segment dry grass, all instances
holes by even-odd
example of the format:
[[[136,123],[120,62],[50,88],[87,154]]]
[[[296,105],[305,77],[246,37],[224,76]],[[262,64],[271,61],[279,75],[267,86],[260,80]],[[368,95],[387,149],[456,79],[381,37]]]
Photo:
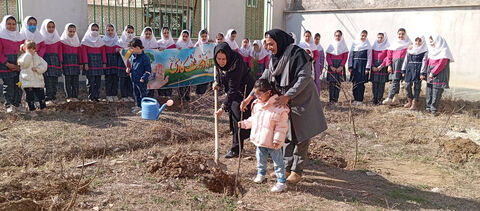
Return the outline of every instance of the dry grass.
[[[66,207],[73,196],[82,173],[76,166],[89,161],[98,160],[97,164],[84,168],[83,185],[96,175],[91,184],[79,193],[74,209],[89,210],[95,207],[102,209],[125,210],[173,209],[178,210],[196,209],[201,210],[256,210],[289,209],[323,210],[432,209],[475,210],[480,206],[480,158],[471,141],[454,141],[444,135],[445,131],[478,128],[478,104],[447,99],[442,103],[441,116],[435,117],[421,112],[414,112],[398,107],[365,105],[353,108],[359,142],[359,152],[357,166],[353,170],[353,162],[355,153],[352,129],[348,115],[349,108],[342,96],[340,104],[323,106],[330,127],[325,133],[312,139],[309,163],[303,179],[298,185],[290,186],[288,193],[272,194],[268,191],[275,181],[270,178],[265,184],[254,184],[251,180],[256,175],[254,145],[246,143],[246,153],[242,162],[241,183],[245,191],[241,199],[210,191],[200,165],[194,165],[197,171],[185,177],[176,176],[179,170],[181,174],[185,169],[159,167],[153,174],[148,171],[164,159],[177,155],[189,164],[193,163],[208,166],[207,160],[214,158],[212,100],[209,94],[188,104],[171,108],[161,115],[160,121],[146,121],[129,113],[130,104],[85,103],[60,105],[53,109],[34,117],[29,115],[7,115],[0,109],[0,209],[60,209]],[[220,152],[227,152],[232,138],[225,132],[221,135]],[[234,174],[238,160],[221,160],[227,167],[226,174]],[[224,114],[220,122],[220,131],[228,131],[228,121]],[[321,98],[324,103],[327,99],[328,93],[324,89]],[[372,96],[368,87],[366,101]]]

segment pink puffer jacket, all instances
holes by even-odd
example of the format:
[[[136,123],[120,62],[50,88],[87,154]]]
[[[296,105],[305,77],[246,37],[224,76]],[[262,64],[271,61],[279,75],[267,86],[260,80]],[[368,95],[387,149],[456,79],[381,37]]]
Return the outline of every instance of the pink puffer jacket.
[[[242,121],[242,128],[247,129],[251,129],[250,141],[256,145],[256,146],[274,149],[278,149],[282,147],[285,141],[286,135],[288,128],[288,118],[289,108],[283,107],[277,107],[273,105],[273,100],[279,96],[273,95],[266,103],[262,103],[257,100],[254,101],[252,106],[253,108],[251,117],[246,120]],[[279,143],[275,148],[273,145],[273,143]]]

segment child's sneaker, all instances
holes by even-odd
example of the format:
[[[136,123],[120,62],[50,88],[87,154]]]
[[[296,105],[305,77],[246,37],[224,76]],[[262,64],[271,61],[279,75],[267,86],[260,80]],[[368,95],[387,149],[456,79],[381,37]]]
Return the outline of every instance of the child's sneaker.
[[[287,190],[287,185],[284,183],[277,183],[271,188],[271,192],[276,193],[283,192]]]
[[[382,103],[384,105],[388,105],[392,104],[392,99],[387,97]]]
[[[137,113],[141,111],[141,107],[134,106],[132,109],[132,113],[137,114],[139,114]]]
[[[265,181],[265,175],[257,174],[256,178],[254,180],[255,183],[261,183]]]

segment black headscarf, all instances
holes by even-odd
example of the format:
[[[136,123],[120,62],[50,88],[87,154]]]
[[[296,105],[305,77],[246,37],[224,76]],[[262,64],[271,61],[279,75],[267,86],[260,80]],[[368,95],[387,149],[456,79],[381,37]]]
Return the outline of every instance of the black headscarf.
[[[234,65],[238,60],[240,56],[241,55],[231,49],[228,43],[224,42],[219,44],[214,48],[214,61],[217,68],[218,69],[224,71],[229,71],[231,68],[232,70],[232,65]],[[220,52],[222,52],[226,54],[227,63],[226,64],[224,67],[220,67],[217,62],[216,60],[217,54]]]
[[[272,54],[272,58],[273,66],[276,67],[285,50],[290,44],[294,43],[294,40],[289,34],[282,30],[278,29],[273,29],[271,30],[270,30],[265,33],[265,37],[267,37],[267,35],[273,39],[277,44],[277,53],[273,55]]]

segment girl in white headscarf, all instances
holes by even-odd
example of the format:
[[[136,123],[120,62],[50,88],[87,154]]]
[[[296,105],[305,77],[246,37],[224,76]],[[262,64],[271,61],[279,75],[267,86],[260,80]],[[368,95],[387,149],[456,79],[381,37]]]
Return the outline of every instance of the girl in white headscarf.
[[[250,40],[248,38],[244,38],[242,41],[242,45],[239,49],[239,51],[238,51],[243,58],[243,60],[247,66],[250,66],[251,60],[250,53],[251,55],[252,48],[250,44]]]
[[[175,42],[171,34],[170,28],[168,27],[163,27],[162,30],[161,38],[158,42],[159,51],[160,50],[168,49],[172,49],[176,48]]]
[[[156,49],[158,48],[158,44],[156,39],[154,35],[153,34],[153,29],[150,27],[145,27],[142,32],[140,38],[145,49]]]
[[[88,27],[87,31],[84,36],[81,43],[82,47],[82,59],[84,64],[84,69],[83,74],[87,76],[88,97],[90,102],[99,102],[101,81],[101,77],[104,73],[104,69],[106,68],[107,59],[106,57],[105,44],[102,38],[99,33],[99,28],[98,24],[92,23]]]
[[[124,61],[123,63],[123,59],[119,58],[118,61],[119,72],[118,70],[119,83],[121,99],[122,102],[134,102],[133,95],[133,87],[130,76],[126,73],[126,67]],[[135,36],[135,28],[131,25],[126,25],[123,30],[120,38],[118,42],[118,43],[121,48],[128,48],[128,46],[130,42]]]
[[[202,46],[202,45],[211,43],[211,39],[210,41],[209,38],[208,31],[204,29],[200,31],[199,30],[198,36],[198,40],[195,44],[194,47]]]
[[[235,40],[237,34],[236,30],[232,29],[229,29],[226,34],[224,41],[229,44],[230,48],[233,50],[238,52],[239,51],[239,47]]]
[[[41,31],[37,28],[38,23],[36,18],[32,16],[28,16],[26,17],[25,17],[22,23],[22,28],[21,26],[20,33],[21,35],[23,40],[32,40],[36,43],[37,47],[37,54],[42,58],[45,52],[45,46],[44,39],[40,32]]]
[[[378,105],[382,103],[383,93],[384,95],[385,84],[388,80],[388,74],[386,66],[387,60],[387,52],[390,45],[389,43],[387,34],[385,32],[381,32],[377,34],[377,38],[374,43],[372,47],[372,54],[373,62],[372,67],[370,73],[370,79],[372,82],[372,90],[373,96],[372,101],[374,105]]]
[[[329,83],[329,102],[334,103],[338,102],[339,95],[340,91],[340,83],[346,80],[346,76],[345,69],[345,65],[347,61],[349,51],[345,41],[343,38],[343,34],[341,30],[337,30],[334,34],[334,38],[332,42],[328,47],[326,51],[326,58],[328,66],[328,71],[327,80]]]
[[[220,43],[224,42],[225,37],[223,33],[220,32],[216,35],[215,46],[219,44]]]
[[[250,66],[255,73],[255,76],[257,80],[262,76],[267,64],[268,64],[269,58],[269,54],[265,48],[264,48],[261,40],[255,40],[253,43],[253,47],[250,54],[252,61]],[[251,66],[256,62],[256,66]]]
[[[104,33],[103,40],[105,44],[105,50],[107,59],[106,68],[104,69],[105,81],[106,98],[107,102],[114,102],[118,101],[118,80],[119,82],[118,73],[121,70],[118,65],[119,61],[117,60],[121,60],[121,58],[117,51],[117,49],[121,48],[119,44],[119,40],[115,26],[112,24],[107,24],[104,29]]]
[[[387,61],[386,65],[388,66],[389,78],[392,82],[390,88],[388,96],[383,102],[383,104],[397,104],[399,100],[395,97],[399,93],[400,87],[400,82],[402,79],[402,73],[401,71],[404,60],[406,56],[408,47],[412,44],[404,28],[400,28],[397,32],[397,37],[394,41],[390,43],[390,46],[387,53]]]
[[[43,58],[48,64],[48,70],[44,73],[44,77],[46,96],[46,105],[53,105],[56,98],[58,79],[62,74],[62,66],[63,60],[62,45],[60,41],[60,37],[56,29],[56,25],[54,21],[50,19],[45,19],[42,23],[41,27],[39,31],[43,38],[45,45],[45,52]]]
[[[352,104],[357,105],[361,105],[363,102],[365,88],[365,84],[368,80],[368,73],[371,67],[371,50],[372,52],[371,45],[367,37],[369,33],[365,30],[363,30],[358,37],[358,38],[353,41],[349,55],[349,63],[350,80],[353,84],[353,92],[354,100]]]
[[[437,115],[438,108],[444,89],[449,89],[450,68],[449,64],[454,61],[453,57],[449,48],[449,47],[444,38],[439,35],[429,35],[428,52],[428,66],[425,72],[422,73],[422,79],[427,81],[426,100],[426,110],[431,112],[433,115]]]
[[[407,50],[407,55],[402,66],[402,72],[404,79],[405,83],[405,87],[407,98],[407,102],[403,107],[408,108],[411,110],[416,110],[421,89],[421,80],[420,78],[421,72],[425,72],[427,64],[428,49],[423,36],[415,36],[415,44]],[[412,87],[415,90],[412,93]]]
[[[318,50],[311,32],[307,30],[307,31],[304,32],[304,37],[302,41],[298,44],[298,46],[306,50],[308,49],[312,54],[314,61],[315,61],[314,66],[314,80],[317,90],[318,93],[320,93],[320,80],[321,72],[320,68],[317,68],[317,63],[319,63],[319,52]],[[323,56],[323,48],[322,50],[322,58]]]
[[[190,32],[187,30],[183,30],[180,34],[179,38],[177,39],[176,46],[177,49],[181,49],[190,48],[194,47],[194,46],[191,40],[190,36]]]
[[[80,56],[81,52],[80,43],[76,30],[77,29],[76,25],[72,23],[67,23],[64,30],[60,38],[62,43],[62,47],[63,59],[62,68],[64,76],[64,82],[66,98],[67,102],[78,102],[79,78],[80,72],[83,68],[81,64]]]
[[[16,85],[19,80],[19,72],[20,70],[17,64],[18,53],[21,45],[23,44],[23,38],[17,30],[17,23],[16,18],[10,15],[4,16],[0,25],[0,77],[3,81],[3,91],[5,99],[5,104],[7,108],[7,112],[13,112],[16,108],[20,109],[21,89]]]

